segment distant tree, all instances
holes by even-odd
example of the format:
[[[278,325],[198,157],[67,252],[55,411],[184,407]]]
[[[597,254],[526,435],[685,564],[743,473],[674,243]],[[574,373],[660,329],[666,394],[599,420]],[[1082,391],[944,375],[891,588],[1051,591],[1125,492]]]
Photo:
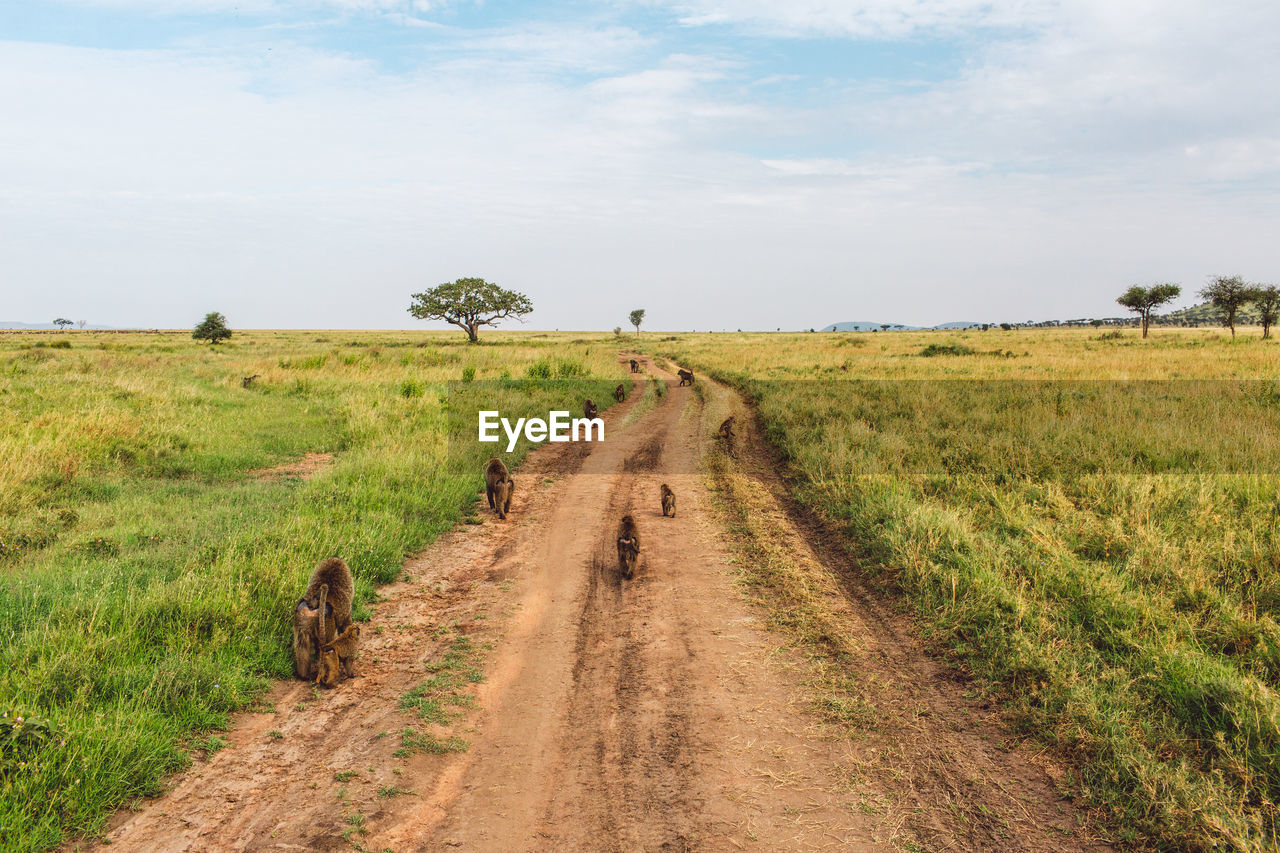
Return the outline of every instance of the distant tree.
[[[888,330],[891,326],[892,325],[886,323],[884,324],[880,324],[880,329],[883,330]]]
[[[1012,329],[1012,325],[1006,322],[999,323],[1000,328],[1004,331],[1008,331]]]
[[[408,311],[418,319],[443,321],[459,327],[465,331],[471,343],[478,343],[478,329],[485,325],[496,325],[498,321],[511,317],[522,321],[523,316],[533,311],[532,302],[523,294],[502,288],[481,278],[470,277],[440,284],[424,292],[412,295],[412,301]]]
[[[1260,321],[1263,328],[1263,339],[1270,338],[1270,329],[1280,318],[1280,289],[1275,285],[1259,286],[1252,288],[1252,301],[1259,311]]]
[[[77,325],[80,330],[83,330],[87,324],[87,321],[83,320],[79,320],[81,321],[77,321]]]
[[[1151,314],[1154,309],[1169,302],[1182,293],[1178,284],[1164,283],[1146,287],[1135,285],[1131,287],[1117,299],[1117,303],[1138,314],[1141,319],[1142,337],[1147,338]]]
[[[1104,321],[1100,319],[1094,319],[1089,322],[1094,327],[1099,327],[1104,325]]]
[[[53,325],[63,328],[73,325],[73,321],[63,318],[58,318],[53,321]]]
[[[1206,299],[1223,313],[1223,324],[1230,328],[1233,338],[1235,334],[1235,319],[1240,308],[1252,300],[1252,290],[1240,276],[1216,276],[1210,279],[1210,283],[1199,291],[1199,295]]]
[[[199,340],[208,340],[212,346],[232,336],[232,331],[227,327],[224,315],[218,312],[209,312],[202,322],[196,326],[193,332],[193,338]]]
[[[629,317],[630,324],[634,326],[638,335],[645,316],[645,309],[635,309],[630,312]]]

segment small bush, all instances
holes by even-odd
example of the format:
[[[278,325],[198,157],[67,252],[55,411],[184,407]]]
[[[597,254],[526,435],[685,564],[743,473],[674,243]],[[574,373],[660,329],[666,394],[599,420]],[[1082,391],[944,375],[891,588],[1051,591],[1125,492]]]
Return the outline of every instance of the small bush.
[[[530,379],[550,379],[552,376],[552,367],[549,361],[545,359],[541,359],[528,365],[526,369],[526,377]]]
[[[581,377],[585,377],[588,373],[587,369],[581,362],[574,360],[559,360],[556,366],[556,374],[558,378],[564,379]]]
[[[464,368],[462,375],[462,382],[470,382],[474,381],[476,374],[476,369],[474,365],[469,365]]]
[[[923,357],[931,357],[949,355],[971,355],[976,352],[972,348],[962,344],[929,344],[919,353]]]

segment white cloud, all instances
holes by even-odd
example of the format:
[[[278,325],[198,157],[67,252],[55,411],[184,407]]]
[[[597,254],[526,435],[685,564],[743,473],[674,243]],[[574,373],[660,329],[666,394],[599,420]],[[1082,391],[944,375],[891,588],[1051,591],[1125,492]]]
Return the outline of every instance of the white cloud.
[[[1280,280],[1271,251],[1280,189],[1280,84],[1268,58],[1277,54],[1280,10],[1257,3],[859,4],[863,20],[846,19],[853,5],[754,3],[684,4],[760,30],[879,38],[1003,21],[1022,34],[978,50],[957,76],[918,90],[851,80],[800,107],[783,100],[792,78],[726,55],[662,54],[662,34],[609,23],[524,24],[451,37],[417,67],[393,74],[374,61],[273,38],[271,52],[243,43],[185,43],[168,50],[126,52],[0,42],[0,266],[15,286],[0,319],[39,319],[75,309],[93,321],[156,325],[189,322],[216,308],[241,325],[408,325],[406,294],[440,280],[477,273],[526,290],[536,298],[535,326],[610,328],[644,295],[655,328],[806,327],[844,318],[927,323],[1113,313],[1114,290],[1139,280],[1182,280],[1189,290],[1215,269]]]
[[[376,13],[395,13],[414,15],[437,11],[474,0],[54,0],[65,5],[134,11],[153,15],[222,14],[256,15],[268,13],[305,12],[309,10]]]
[[[1007,28],[1039,27],[1050,21],[1061,4],[1058,0],[785,0],[650,0],[651,4],[672,8],[688,26],[735,25],[760,34],[775,35],[905,39],[924,33],[954,32],[982,27]]]

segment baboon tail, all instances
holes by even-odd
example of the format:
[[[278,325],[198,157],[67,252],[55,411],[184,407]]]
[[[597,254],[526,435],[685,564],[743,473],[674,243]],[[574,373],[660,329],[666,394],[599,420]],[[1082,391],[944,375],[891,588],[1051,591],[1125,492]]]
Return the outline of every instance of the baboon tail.
[[[317,620],[317,646],[322,647],[325,641],[326,630],[325,629],[325,616],[327,604],[328,584],[322,584],[319,589],[319,606]]]

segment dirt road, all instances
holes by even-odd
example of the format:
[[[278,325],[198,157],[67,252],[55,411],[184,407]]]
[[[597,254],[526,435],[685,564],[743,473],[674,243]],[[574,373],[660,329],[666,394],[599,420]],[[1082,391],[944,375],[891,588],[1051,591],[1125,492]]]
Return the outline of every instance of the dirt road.
[[[872,685],[869,718],[853,730],[815,711],[811,660],[766,625],[770,608],[748,601],[734,580],[742,558],[699,463],[714,433],[704,394],[672,384],[659,402],[641,411],[640,394],[606,413],[609,441],[595,445],[543,446],[519,468],[512,516],[451,532],[405,567],[405,579],[386,588],[364,633],[362,675],[329,692],[299,682],[280,684],[270,696],[274,712],[240,715],[223,749],[179,778],[170,794],[117,818],[108,835],[115,851],[371,850],[577,851],[724,850],[1095,850],[1040,765],[1001,745],[1008,735],[918,648],[907,626],[858,589],[849,567],[789,510],[772,465],[750,429],[735,462],[759,484],[759,508],[778,549],[835,579],[831,596],[861,636],[858,659],[846,662]],[[638,519],[643,552],[635,579],[622,581],[616,569],[613,530],[627,511]],[[676,520],[661,517],[659,483],[668,482],[679,496]],[[670,373],[644,360],[650,374],[671,379]]]

